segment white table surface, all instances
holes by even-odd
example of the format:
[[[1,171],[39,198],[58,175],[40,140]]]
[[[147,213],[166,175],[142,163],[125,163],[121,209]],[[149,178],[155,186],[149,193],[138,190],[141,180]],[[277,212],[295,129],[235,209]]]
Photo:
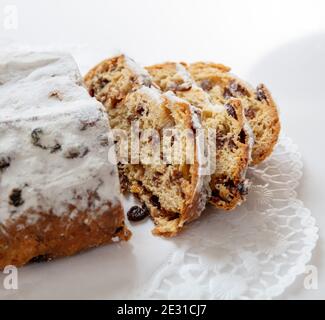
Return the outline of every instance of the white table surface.
[[[67,1],[59,0],[0,0],[0,44],[14,41],[22,45],[60,46],[64,49],[72,48],[76,45],[84,47],[85,51],[76,56],[77,61],[88,61],[80,67],[85,72],[88,67],[105,57],[122,51],[144,65],[170,60],[194,61],[199,60],[212,60],[232,66],[234,72],[255,84],[263,82],[269,86],[281,110],[282,128],[299,146],[304,162],[304,175],[299,188],[299,197],[312,212],[320,229],[320,238],[310,263],[316,266],[318,271],[318,290],[308,290],[303,287],[304,276],[300,276],[296,281],[280,298],[285,299],[325,299],[325,214],[324,210],[325,190],[325,103],[322,96],[325,90],[325,2],[321,0],[275,0],[271,1],[251,0],[242,1],[226,0],[173,0],[95,0],[89,1],[71,0]],[[14,5],[17,10],[17,28],[8,28],[8,12],[12,12],[8,5]]]

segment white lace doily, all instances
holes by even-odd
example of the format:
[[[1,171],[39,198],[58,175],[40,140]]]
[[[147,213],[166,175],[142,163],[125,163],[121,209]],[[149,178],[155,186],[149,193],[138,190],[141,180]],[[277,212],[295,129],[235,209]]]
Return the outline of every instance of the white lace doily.
[[[158,299],[268,299],[278,296],[295,280],[296,276],[304,272],[306,265],[311,258],[311,254],[318,238],[318,230],[309,210],[305,208],[302,202],[297,199],[296,189],[302,174],[302,161],[296,145],[288,138],[282,136],[272,156],[260,166],[249,169],[248,176],[253,183],[247,201],[241,207],[230,213],[218,212],[210,207],[207,213],[199,220],[193,223],[184,234],[175,239],[178,248],[169,256],[168,260],[153,273],[139,294],[141,298]]]

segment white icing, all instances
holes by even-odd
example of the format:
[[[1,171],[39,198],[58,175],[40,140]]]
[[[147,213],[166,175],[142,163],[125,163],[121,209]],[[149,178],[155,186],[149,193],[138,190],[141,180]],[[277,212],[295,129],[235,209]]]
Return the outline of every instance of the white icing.
[[[189,104],[187,101],[175,95],[174,92],[170,91],[168,91],[162,94],[162,96],[163,96],[169,100],[170,101],[174,103],[178,103]]]
[[[10,166],[0,170],[0,223],[4,223],[8,218],[15,219],[27,210],[31,210],[35,212],[52,210],[54,215],[63,215],[67,213],[67,204],[74,205],[79,211],[86,210],[90,213],[99,210],[99,214],[108,208],[102,205],[108,202],[116,206],[120,201],[118,176],[116,168],[108,162],[107,156],[109,147],[102,144],[109,131],[107,116],[101,104],[89,96],[85,88],[81,86],[82,79],[74,60],[69,55],[56,53],[36,53],[12,54],[0,57],[0,158],[10,158]],[[9,203],[13,188],[21,190],[22,204],[17,207]],[[88,204],[88,192],[97,192],[98,197]],[[38,214],[28,215],[28,223],[37,222]],[[32,132],[38,128],[39,141],[32,138]],[[67,159],[71,153],[79,152],[79,157]],[[74,210],[69,218],[74,218],[78,210]]]
[[[192,116],[192,120],[193,128],[196,129],[201,129],[202,127],[200,115],[201,115],[201,110],[191,105],[190,108]]]
[[[179,63],[175,63],[176,70],[176,74],[181,78],[182,78],[184,83],[183,84],[182,86],[187,87],[189,88],[193,86],[194,82],[191,76],[184,66],[183,65]]]
[[[210,102],[206,104],[205,109],[213,112],[220,113],[218,112],[223,112],[225,109],[224,105],[221,104],[211,103]]]
[[[157,88],[153,87],[142,86],[136,91],[139,93],[147,96],[153,101],[158,104],[161,104],[163,101],[162,95],[160,91]]]
[[[249,123],[246,119],[245,115],[243,115],[243,116],[245,120],[244,125],[244,129],[247,135],[248,135],[248,139],[249,157],[249,162],[253,161],[252,160],[252,152],[255,141],[255,139],[253,131]],[[244,114],[244,109],[243,112]]]
[[[145,82],[148,80],[150,80],[150,76],[146,69],[143,68],[132,59],[129,57],[125,55],[124,54],[125,62],[126,66],[130,69],[131,69],[133,73],[134,73],[139,77],[140,81]]]
[[[204,106],[204,110],[205,110],[218,113],[221,112],[223,112],[225,110],[225,106],[223,104],[219,103],[215,103],[211,101],[211,98],[209,94],[207,93],[193,81],[192,87],[191,90],[193,91],[197,91],[201,98],[202,96],[203,100]]]
[[[200,96],[204,98],[204,109],[209,110],[213,112],[220,112],[224,111],[224,106],[221,104],[216,104],[212,103],[210,97],[202,88],[197,85],[190,74],[187,70],[183,65],[179,63],[175,63],[176,74],[182,79],[184,83],[180,86],[188,87],[191,90],[197,91],[200,95]]]

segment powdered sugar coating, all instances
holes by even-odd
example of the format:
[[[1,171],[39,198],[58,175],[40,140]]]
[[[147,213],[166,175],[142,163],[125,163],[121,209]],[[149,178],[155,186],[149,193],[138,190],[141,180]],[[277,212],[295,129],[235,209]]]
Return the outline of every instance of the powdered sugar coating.
[[[181,78],[183,82],[179,87],[184,88],[190,88],[198,94],[203,101],[202,102],[204,105],[204,109],[208,109],[213,112],[220,112],[224,111],[224,106],[221,104],[212,103],[210,97],[202,88],[197,85],[188,71],[183,65],[179,63],[175,63],[176,75]]]
[[[108,162],[107,156],[110,145],[108,138],[108,119],[101,104],[89,96],[82,84],[82,79],[74,60],[69,55],[57,53],[35,53],[17,54],[13,53],[0,57],[0,162],[6,165],[0,167],[0,224],[9,219],[15,219],[25,212],[49,212],[61,216],[68,212],[67,208],[73,206],[80,211],[85,210],[100,213],[106,211],[108,202],[113,206],[120,204],[118,173],[116,168]],[[37,216],[31,216],[30,223],[37,222]],[[91,194],[95,196],[89,204],[89,198]]]
[[[139,65],[132,59],[129,57],[125,55],[124,54],[125,62],[126,66],[135,74],[137,75],[139,82],[145,84],[152,81],[151,80],[149,73],[143,68]]]
[[[148,97],[158,105],[162,104],[163,102],[162,94],[161,93],[157,88],[153,87],[148,87],[144,85],[137,90],[137,92]]]

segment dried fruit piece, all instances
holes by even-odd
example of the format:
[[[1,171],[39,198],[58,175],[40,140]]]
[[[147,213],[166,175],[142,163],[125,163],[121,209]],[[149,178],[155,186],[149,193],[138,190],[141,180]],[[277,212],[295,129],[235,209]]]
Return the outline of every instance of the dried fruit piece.
[[[22,198],[22,190],[17,188],[13,189],[9,197],[9,204],[14,206],[17,207],[18,207],[24,204],[24,200]]]
[[[141,103],[137,106],[136,111],[136,113],[139,115],[143,115],[144,111],[145,111],[144,107]]]
[[[150,201],[153,205],[159,209],[161,208],[160,201],[159,203],[159,199],[156,195],[152,195],[154,196],[151,196]]]
[[[110,146],[109,145],[109,140],[107,135],[103,135],[99,137],[100,145],[104,147]]]
[[[40,148],[44,150],[50,150],[51,153],[54,153],[60,150],[61,150],[61,145],[55,141],[54,142],[53,146],[46,146],[41,143],[41,138],[44,133],[42,129],[41,128],[37,128],[33,130],[31,134],[32,144],[35,146]]]
[[[89,149],[90,148],[81,146],[75,146],[77,147],[72,147],[65,151],[64,153],[64,157],[68,159],[82,158],[89,153]]]
[[[127,215],[129,220],[132,221],[140,221],[147,217],[149,215],[149,211],[145,205],[141,206],[143,207],[135,206],[131,207],[128,212]]]
[[[249,109],[245,109],[245,115],[247,119],[251,119],[255,118],[256,114],[254,110],[251,108],[247,108]]]
[[[41,128],[37,128],[33,130],[31,134],[32,142],[33,145],[39,147],[43,148],[43,147],[40,143],[42,133],[43,135],[43,130]]]
[[[49,98],[55,98],[61,101],[63,100],[63,96],[62,95],[59,91],[55,90],[49,93]]]
[[[228,142],[228,146],[231,151],[233,151],[233,150],[238,148],[236,144],[232,138],[230,138]]]
[[[206,79],[202,81],[201,81],[200,85],[203,90],[206,91],[210,91],[213,87],[213,86],[210,80]]]
[[[263,100],[267,100],[267,96],[266,96],[264,91],[263,89],[263,85],[259,85],[256,90],[256,96],[257,100],[261,101]]]
[[[235,119],[238,120],[236,112],[234,108],[231,104],[225,104],[225,107],[227,111],[227,113]]]
[[[240,142],[244,144],[246,141],[246,134],[245,130],[242,129],[239,135],[239,138]]]
[[[51,153],[54,153],[60,150],[61,150],[61,145],[57,143],[53,146],[51,147],[49,147]]]
[[[7,168],[9,167],[11,162],[11,158],[7,156],[3,157],[0,157],[0,172],[2,172]]]
[[[37,263],[46,262],[52,260],[51,257],[50,257],[47,255],[38,255],[40,256],[36,256],[29,261],[31,263]]]
[[[87,120],[81,120],[80,123],[80,128],[79,126],[80,131],[84,131],[91,127],[95,127],[96,123],[100,120],[98,119],[94,120],[91,120],[93,121]]]

